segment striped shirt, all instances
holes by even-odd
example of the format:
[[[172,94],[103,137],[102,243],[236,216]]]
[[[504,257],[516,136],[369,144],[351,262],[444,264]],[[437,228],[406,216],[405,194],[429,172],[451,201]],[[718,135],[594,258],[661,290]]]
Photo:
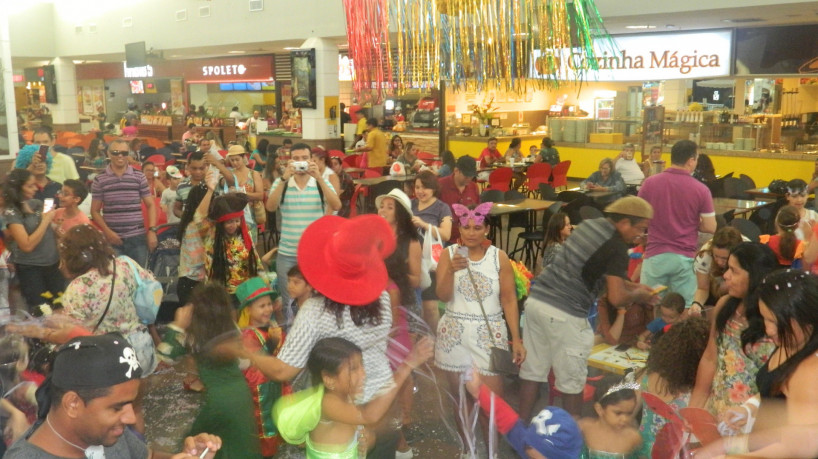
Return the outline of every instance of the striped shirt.
[[[147,181],[143,173],[135,170],[129,166],[121,176],[117,176],[109,165],[104,172],[97,175],[91,186],[92,201],[101,201],[103,209],[103,218],[108,227],[121,238],[127,238],[146,234],[141,206],[143,198],[151,196]]]
[[[307,226],[324,215],[325,211],[321,204],[321,198],[318,191],[318,184],[314,178],[310,177],[303,191],[297,185],[293,176],[289,181],[283,203],[279,207],[281,215],[281,238],[279,246],[279,254],[296,257],[297,248],[300,238]],[[271,185],[270,194],[274,191],[280,182],[280,177]],[[329,181],[324,178],[324,182],[331,191],[336,192]]]

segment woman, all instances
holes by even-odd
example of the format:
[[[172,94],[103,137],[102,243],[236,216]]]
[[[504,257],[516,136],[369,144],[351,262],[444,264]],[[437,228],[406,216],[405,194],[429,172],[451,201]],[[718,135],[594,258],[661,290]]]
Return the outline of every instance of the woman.
[[[260,173],[247,167],[246,149],[239,145],[233,145],[228,151],[227,160],[231,166],[234,177],[234,184],[236,191],[246,194],[249,201],[245,211],[245,219],[247,223],[250,234],[256,240],[257,225],[255,221],[253,206],[253,202],[260,202],[264,200],[263,183]]]
[[[330,167],[338,178],[340,185],[338,191],[342,206],[341,210],[338,211],[338,215],[344,216],[348,216],[350,212],[351,198],[354,192],[355,185],[352,178],[344,169],[342,158],[334,156],[330,156],[329,161]]]
[[[775,272],[767,276],[758,288],[759,305],[760,313],[764,320],[765,333],[777,347],[768,360],[759,370],[756,379],[761,399],[759,422],[750,436],[712,443],[694,457],[713,457],[725,454],[725,449],[730,448],[732,453],[747,457],[777,458],[782,457],[815,457],[818,452],[818,444],[815,440],[815,427],[818,423],[818,394],[815,383],[818,373],[818,309],[814,308],[818,301],[818,278],[799,270],[789,269]],[[767,431],[759,425],[764,421],[775,424]],[[784,399],[783,408],[774,403],[773,399]]]
[[[445,150],[441,156],[441,161],[442,163],[438,171],[438,176],[442,178],[451,175],[453,172],[456,162],[452,152],[449,150]]]
[[[554,146],[554,141],[549,137],[545,137],[542,142],[543,147],[535,158],[535,162],[545,162],[549,163],[553,167],[557,165],[560,161],[559,152]]]
[[[311,157],[318,167],[320,173],[323,178],[330,182],[334,190],[339,191],[340,189],[340,181],[339,177],[329,165],[329,155],[327,151],[321,148],[316,148],[311,149]]]
[[[149,189],[154,198],[160,198],[166,187],[161,180],[157,180],[158,175],[156,165],[150,161],[144,161],[142,164],[142,171],[147,181]]]
[[[693,177],[697,179],[703,183],[707,184],[716,180],[715,171],[713,163],[707,154],[702,153],[698,155],[697,166],[693,173]]]
[[[700,311],[705,305],[713,305],[720,298],[727,293],[725,281],[723,276],[727,268],[727,262],[730,252],[744,240],[739,230],[732,227],[725,227],[716,231],[712,239],[704,244],[694,260],[694,269],[697,279],[697,289],[694,295],[693,307]]]
[[[521,162],[523,159],[523,155],[521,149],[521,139],[517,137],[511,139],[511,141],[508,149],[504,155],[505,162],[509,162],[512,160],[515,162]]]
[[[403,150],[403,153],[397,157],[395,161],[403,164],[407,173],[416,173],[424,164],[423,162],[418,160],[418,149],[413,142],[407,142]]]
[[[776,256],[769,247],[759,243],[746,242],[738,245],[730,254],[724,276],[728,293],[720,299],[714,309],[715,319],[712,324],[708,344],[698,368],[696,382],[690,401],[690,407],[707,408],[714,416],[729,419],[729,408],[740,407],[759,391],[754,380],[758,370],[768,359],[774,348],[773,342],[764,338],[764,327],[754,295],[755,290],[765,275],[777,268]],[[729,427],[722,429],[723,436],[739,433]],[[746,423],[744,428],[751,429],[751,423]]]
[[[268,159],[268,152],[269,140],[265,139],[261,139],[257,144],[250,157],[250,159],[255,161],[253,170],[257,172],[261,172],[265,170],[266,162],[267,157]]]
[[[564,212],[560,211],[551,216],[545,229],[543,259],[543,269],[552,263],[555,258],[557,253],[562,249],[562,245],[565,240],[571,233],[573,229],[569,216]]]
[[[491,347],[508,348],[507,328],[510,332],[514,362],[518,365],[524,361],[526,352],[520,337],[519,322],[515,280],[512,266],[505,252],[491,245],[487,237],[489,230],[487,217],[493,203],[486,202],[471,210],[459,204],[452,205],[460,226],[462,244],[450,246],[442,253],[437,272],[437,296],[446,303],[446,310],[437,327],[437,340],[435,344],[435,362],[437,367],[445,371],[450,387],[458,387],[462,373],[475,368],[481,373],[481,381],[501,398],[504,392],[502,375],[493,372],[490,363]],[[486,329],[490,323],[491,330]]]
[[[599,170],[591,174],[586,180],[582,181],[580,185],[583,190],[594,191],[612,192],[613,194],[605,199],[606,202],[616,200],[625,190],[625,185],[621,175],[614,168],[613,161],[609,158],[604,158],[599,164]]]
[[[451,236],[452,223],[451,210],[448,205],[436,198],[439,188],[437,177],[432,171],[421,171],[415,179],[415,197],[412,201],[413,223],[422,236],[432,228],[432,235],[439,234],[442,241],[447,242]],[[421,293],[423,312],[423,318],[432,330],[436,330],[439,319],[438,302],[435,288],[436,278],[435,273],[430,272],[432,284]]]
[[[56,243],[56,237],[51,225],[55,211],[43,212],[43,202],[34,198],[38,189],[31,171],[24,169],[13,169],[7,176],[3,186],[3,197],[5,204],[3,219],[6,225],[6,240],[14,259],[21,292],[31,313],[35,313],[35,308],[44,302],[43,294],[50,291],[54,296],[65,289],[65,281],[59,269],[59,256]]]
[[[32,175],[37,188],[34,198],[43,201],[47,199],[57,200],[57,196],[62,188],[62,184],[55,182],[48,178],[46,174],[51,171],[52,161],[52,156],[50,152],[46,154],[46,161],[44,162],[39,154],[39,146],[35,144],[26,146],[21,149],[15,162],[15,168],[22,169],[27,169]]]
[[[399,135],[394,135],[391,139],[389,144],[388,155],[393,161],[395,160],[404,153],[404,145],[402,139]]]
[[[97,138],[93,138],[90,143],[84,159],[83,165],[87,167],[91,167],[100,169],[105,167],[106,158],[104,140]]]
[[[369,402],[394,382],[386,354],[392,322],[391,303],[387,291],[388,276],[384,259],[394,251],[396,242],[388,223],[378,215],[364,215],[351,219],[326,215],[312,224],[304,231],[298,253],[298,262],[306,281],[321,294],[306,301],[299,311],[277,358],[256,353],[248,356],[250,363],[272,380],[285,381],[293,379],[306,365],[311,349],[318,340],[329,337],[345,338],[363,349],[363,366],[366,373],[362,395],[355,401],[360,404]],[[395,457],[396,432],[377,435],[375,448],[366,457]]]
[[[387,351],[393,369],[397,368],[406,357],[412,346],[407,318],[407,310],[415,317],[419,315],[415,292],[420,282],[421,246],[418,235],[412,223],[411,204],[409,197],[397,188],[392,190],[386,195],[378,196],[375,200],[379,215],[386,220],[396,238],[397,244],[396,249],[385,261],[387,271],[390,281],[387,287],[391,300],[392,307],[393,327],[391,333],[393,337]],[[401,406],[403,426],[408,427],[411,423],[411,416],[413,397],[413,384],[410,377],[401,388],[398,397]],[[411,450],[402,432],[399,432],[398,453],[407,454]]]
[[[266,195],[269,191],[273,183],[281,176],[280,161],[277,147],[273,145],[268,145],[267,150],[267,160],[262,175],[263,185],[264,183],[263,189]]]
[[[642,171],[646,177],[660,173],[664,170],[666,163],[662,158],[661,146],[656,145],[651,148],[648,158],[646,160],[643,154],[643,161],[641,164]]]

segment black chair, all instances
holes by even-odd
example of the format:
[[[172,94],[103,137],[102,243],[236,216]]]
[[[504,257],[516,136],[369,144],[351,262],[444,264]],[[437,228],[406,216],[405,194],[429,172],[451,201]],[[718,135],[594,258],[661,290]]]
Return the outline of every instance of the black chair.
[[[498,190],[485,190],[480,195],[480,203],[489,202],[498,203],[504,201],[504,195],[502,191]],[[502,218],[491,216],[490,218],[491,226],[489,238],[492,240],[493,244],[497,245],[496,240],[497,234],[502,234]]]
[[[746,237],[752,242],[759,242],[759,238],[762,233],[758,226],[756,224],[749,220],[738,218],[734,218],[729,225],[737,229]]]
[[[516,213],[508,214],[507,235],[505,247],[507,250],[510,246],[510,234],[513,228],[523,228],[524,231],[530,229],[529,212],[520,212]],[[525,194],[515,190],[511,190],[504,193],[504,201],[520,200],[525,199]]]
[[[556,192],[553,187],[546,183],[540,183],[538,188],[540,199],[545,200],[550,200],[554,201],[558,200],[558,196]]]
[[[502,191],[498,190],[484,190],[480,195],[480,202],[489,202],[498,203],[504,201],[504,195]]]
[[[717,229],[724,227],[731,223],[735,216],[735,209],[731,209],[721,214],[716,215]]]
[[[533,230],[520,233],[515,241],[515,245],[513,250],[508,253],[511,258],[518,250],[522,251],[522,258],[527,267],[533,272],[534,268],[533,264],[542,256],[544,249],[544,245],[545,229],[551,217],[562,210],[564,203],[558,201],[544,211],[541,220],[541,226]],[[523,241],[522,247],[518,249],[518,242]]]
[[[741,180],[749,187],[746,189],[752,189],[756,188],[756,184],[752,178],[744,174],[740,174],[740,180]]]
[[[751,188],[746,182],[738,178],[732,177],[728,177],[723,179],[724,196],[727,198],[740,199],[748,199],[752,198],[744,191]]]

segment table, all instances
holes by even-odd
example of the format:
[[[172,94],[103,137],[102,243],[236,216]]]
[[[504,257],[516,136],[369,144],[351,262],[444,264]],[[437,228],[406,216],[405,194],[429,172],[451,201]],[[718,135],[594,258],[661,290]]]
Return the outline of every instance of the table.
[[[525,198],[494,203],[489,214],[491,221],[490,233],[489,237],[499,249],[502,246],[495,241],[497,233],[501,234],[500,241],[502,243],[502,216],[522,212],[528,213],[526,224],[526,232],[533,232],[537,219],[533,217],[537,212],[546,210],[556,203],[556,201],[533,199]],[[533,271],[533,265],[536,260],[536,255],[532,246],[524,244],[521,250],[526,258],[527,266]],[[514,255],[514,251],[507,254],[512,258]],[[506,252],[509,252],[510,247],[505,247]],[[509,240],[506,245],[511,245]]]
[[[366,169],[362,168],[350,167],[342,169],[347,173],[359,177],[363,174]]]
[[[783,194],[775,193],[770,191],[768,187],[764,187],[762,188],[756,188],[744,190],[744,194],[745,193],[749,195],[754,199],[771,200],[775,200],[779,198],[783,198],[785,196]]]
[[[624,375],[631,371],[635,371],[644,367],[646,364],[648,352],[632,347],[624,351],[617,351],[615,346],[610,345],[606,343],[602,343],[593,347],[590,355],[588,359],[588,366],[619,375]]]
[[[732,210],[734,211],[734,215],[740,215],[750,213],[766,206],[775,204],[775,201],[745,200],[730,198],[713,198],[714,207],[716,214],[723,214]]]
[[[533,212],[545,210],[551,206],[557,201],[553,201],[525,198],[527,199],[520,199],[505,201],[493,204],[490,214],[493,217],[497,217],[518,212],[525,212],[529,211]]]
[[[404,175],[396,176],[386,175],[386,176],[366,178],[353,179],[353,183],[358,185],[369,186],[376,185],[383,182],[393,180],[397,181],[402,182],[410,181],[415,179],[415,175]]]

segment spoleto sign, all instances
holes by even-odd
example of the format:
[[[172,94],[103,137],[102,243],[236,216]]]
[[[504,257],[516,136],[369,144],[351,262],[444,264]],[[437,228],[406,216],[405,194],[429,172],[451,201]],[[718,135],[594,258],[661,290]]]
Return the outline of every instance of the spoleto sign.
[[[202,66],[202,76],[214,76],[237,75],[244,75],[247,69],[242,63],[237,65],[214,65]]]
[[[548,59],[553,59],[561,74],[565,74],[566,66],[572,71],[579,70],[589,70],[588,79],[603,81],[635,81],[709,77],[729,75],[731,60],[732,40],[730,31],[715,31],[710,32],[675,34],[644,34],[636,36],[614,37],[617,49],[605,49],[599,43],[595,44],[595,61],[598,71],[593,70],[594,62],[583,58],[581,54],[571,49],[562,49],[549,56],[538,50],[533,51],[531,77],[541,78]]]

